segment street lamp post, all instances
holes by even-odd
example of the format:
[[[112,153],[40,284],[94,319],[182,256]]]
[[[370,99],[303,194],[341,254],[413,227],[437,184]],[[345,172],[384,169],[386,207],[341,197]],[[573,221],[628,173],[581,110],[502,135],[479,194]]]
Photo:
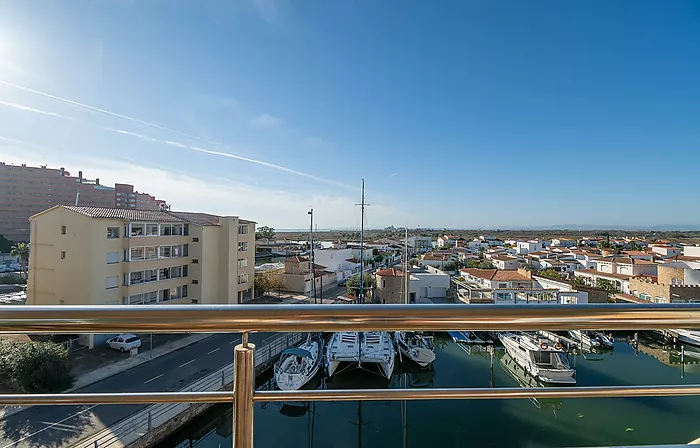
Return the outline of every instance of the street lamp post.
[[[309,292],[310,298],[313,290],[314,305],[316,302],[316,293],[315,270],[314,248],[313,237],[313,209],[312,207],[308,213],[310,216],[310,267],[312,282],[312,287]]]

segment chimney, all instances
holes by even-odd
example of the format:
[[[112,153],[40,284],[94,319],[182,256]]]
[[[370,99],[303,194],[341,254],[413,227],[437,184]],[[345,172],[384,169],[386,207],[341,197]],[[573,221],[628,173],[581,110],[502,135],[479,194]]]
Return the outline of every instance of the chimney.
[[[83,176],[83,172],[81,171],[78,172],[79,182],[82,182]]]
[[[97,179],[95,181],[96,185],[100,185],[100,181],[99,178],[95,178]]]

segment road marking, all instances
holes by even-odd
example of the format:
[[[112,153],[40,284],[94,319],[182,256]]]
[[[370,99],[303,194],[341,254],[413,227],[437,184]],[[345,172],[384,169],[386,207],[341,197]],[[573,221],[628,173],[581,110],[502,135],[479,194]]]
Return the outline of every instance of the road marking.
[[[179,366],[180,368],[192,363],[196,360],[194,359],[191,360]]]
[[[19,443],[36,435],[40,433],[64,422],[78,415],[86,412],[94,408],[99,405],[93,405],[81,411],[71,415],[42,429],[35,432],[4,446],[3,448],[7,448],[15,446]]]
[[[161,374],[157,376],[144,382],[144,384],[150,383],[151,382],[159,378],[164,376],[164,374]]]
[[[207,353],[208,355],[213,353],[219,350],[219,348],[217,348]]]

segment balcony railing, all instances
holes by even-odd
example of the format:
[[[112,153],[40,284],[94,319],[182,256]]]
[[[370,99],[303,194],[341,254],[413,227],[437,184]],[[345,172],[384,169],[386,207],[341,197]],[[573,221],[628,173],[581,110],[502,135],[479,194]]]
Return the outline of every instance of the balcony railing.
[[[39,306],[5,306],[0,309],[0,333],[120,333],[124,332],[167,333],[185,332],[220,333],[243,332],[242,343],[234,348],[234,391],[167,392],[137,393],[0,395],[0,405],[203,403],[233,403],[233,445],[237,448],[253,447],[253,420],[254,402],[287,401],[423,400],[430,399],[488,399],[677,396],[700,395],[700,385],[588,387],[564,388],[511,388],[387,389],[272,391],[254,391],[255,346],[248,342],[248,333],[258,331],[287,332],[400,330],[438,331],[448,329],[493,330],[561,330],[584,329],[626,330],[683,328],[700,329],[700,305],[651,305],[543,305],[536,307],[497,305],[352,305],[348,306],[330,305],[261,305],[107,306],[86,307],[68,306],[43,307]]]

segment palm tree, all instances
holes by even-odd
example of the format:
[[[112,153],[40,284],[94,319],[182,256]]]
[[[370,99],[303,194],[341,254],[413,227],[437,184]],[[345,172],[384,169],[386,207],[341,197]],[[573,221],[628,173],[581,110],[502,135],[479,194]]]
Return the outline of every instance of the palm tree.
[[[19,257],[22,268],[22,272],[24,273],[25,279],[28,279],[27,267],[28,263],[29,253],[29,244],[27,243],[21,242],[11,247],[10,254],[13,256]]]

